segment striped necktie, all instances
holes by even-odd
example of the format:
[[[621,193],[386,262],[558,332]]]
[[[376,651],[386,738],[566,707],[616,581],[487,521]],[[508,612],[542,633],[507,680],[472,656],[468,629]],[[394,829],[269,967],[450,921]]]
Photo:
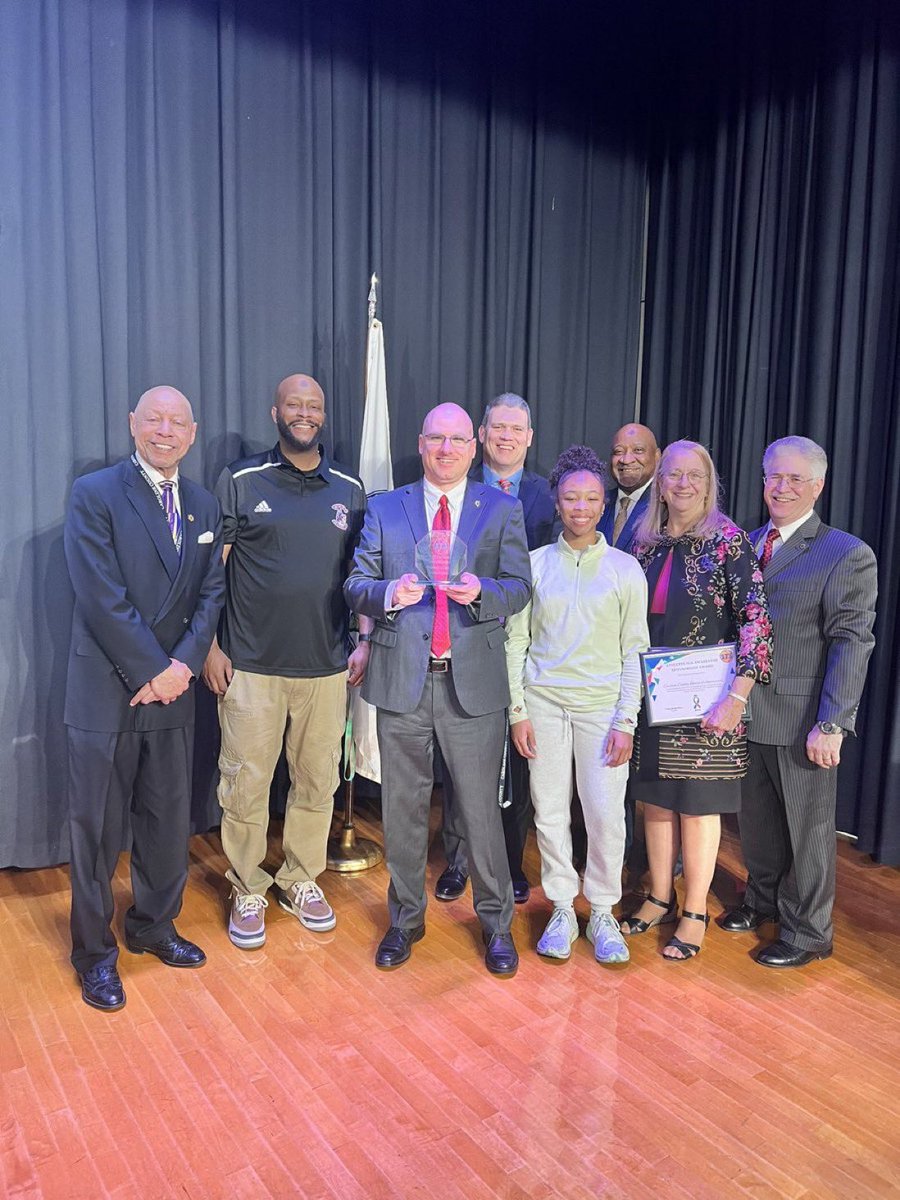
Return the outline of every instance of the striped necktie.
[[[180,551],[180,516],[174,502],[174,482],[170,480],[163,480],[160,486],[162,495],[163,507],[169,529],[175,545]]]

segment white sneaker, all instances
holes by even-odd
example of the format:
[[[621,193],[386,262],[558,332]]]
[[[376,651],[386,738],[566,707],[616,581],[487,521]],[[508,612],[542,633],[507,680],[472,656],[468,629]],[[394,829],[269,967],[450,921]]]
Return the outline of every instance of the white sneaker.
[[[555,907],[546,927],[536,947],[537,953],[542,956],[565,961],[570,957],[572,945],[578,937],[578,925],[574,909],[570,907]]]
[[[598,914],[592,912],[585,934],[588,940],[594,947],[596,961],[605,964],[615,964],[629,961],[630,953],[616,920],[610,913]]]

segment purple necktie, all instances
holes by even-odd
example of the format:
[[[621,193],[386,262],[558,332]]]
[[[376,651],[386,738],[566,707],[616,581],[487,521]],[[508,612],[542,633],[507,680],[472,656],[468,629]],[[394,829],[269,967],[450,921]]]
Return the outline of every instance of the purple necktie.
[[[174,502],[174,482],[170,480],[163,480],[161,486],[163,506],[169,529],[176,547],[179,547],[180,518]]]

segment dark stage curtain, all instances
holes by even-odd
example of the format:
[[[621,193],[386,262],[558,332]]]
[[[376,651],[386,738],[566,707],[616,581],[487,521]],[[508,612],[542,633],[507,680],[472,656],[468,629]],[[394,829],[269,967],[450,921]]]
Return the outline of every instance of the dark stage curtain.
[[[547,469],[563,446],[584,438],[601,446],[633,408],[638,346],[645,159],[642,88],[633,67],[642,41],[639,16],[620,23],[614,10],[592,4],[380,2],[333,0],[0,0],[0,372],[8,447],[0,490],[4,535],[0,572],[0,865],[39,866],[66,858],[66,762],[62,710],[71,602],[60,537],[72,478],[127,453],[127,409],[150,384],[174,383],[191,397],[201,427],[185,471],[211,485],[225,461],[275,440],[268,412],[274,383],[293,370],[311,371],[326,387],[334,452],[354,464],[361,427],[366,298],[371,271],[381,276],[380,311],[386,326],[393,446],[399,476],[409,475],[420,418],[438,400],[457,400],[476,415],[489,395],[511,388],[528,396],[536,413],[535,465]],[[206,726],[198,748],[197,829],[218,821],[207,785],[214,765]]]
[[[666,440],[688,435],[709,444],[724,479],[728,510],[750,529],[762,521],[761,454],[768,441],[793,432],[808,435],[826,447],[831,465],[820,508],[824,520],[861,537],[877,551],[880,580],[876,647],[860,717],[860,737],[847,741],[840,779],[838,827],[859,836],[859,847],[885,862],[900,863],[900,723],[897,700],[900,575],[900,382],[897,375],[900,328],[900,35],[900,9],[890,0],[849,3],[684,4],[658,7],[651,106],[649,265],[643,385],[643,417]]]

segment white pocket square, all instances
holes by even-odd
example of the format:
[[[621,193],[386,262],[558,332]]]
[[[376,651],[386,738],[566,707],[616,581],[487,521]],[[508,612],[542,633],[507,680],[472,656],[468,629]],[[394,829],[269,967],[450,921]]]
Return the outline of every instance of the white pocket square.
[[[213,542],[214,536],[213,531],[206,531],[199,535],[197,539],[198,544],[208,544]]]

